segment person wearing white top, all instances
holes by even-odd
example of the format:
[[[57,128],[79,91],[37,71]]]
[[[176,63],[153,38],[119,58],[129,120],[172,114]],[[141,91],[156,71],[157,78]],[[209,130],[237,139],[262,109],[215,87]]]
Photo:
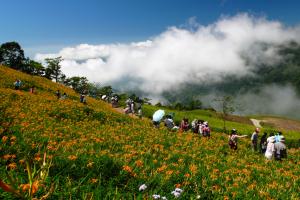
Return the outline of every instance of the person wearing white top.
[[[275,150],[275,143],[274,145],[275,141],[275,137],[273,136],[272,136],[268,138],[267,141],[268,142],[267,147],[265,154],[265,157],[270,160],[273,158]]]

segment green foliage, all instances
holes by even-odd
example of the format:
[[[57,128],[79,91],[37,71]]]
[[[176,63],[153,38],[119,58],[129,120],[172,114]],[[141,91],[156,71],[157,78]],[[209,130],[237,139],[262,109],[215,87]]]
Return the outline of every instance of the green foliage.
[[[192,110],[201,109],[202,107],[202,102],[199,100],[190,100],[192,101],[188,101],[185,103],[177,102],[173,104],[169,104],[164,107],[166,107],[170,109],[173,109],[181,111],[184,110]],[[162,106],[161,104],[160,106]]]
[[[64,83],[65,85],[70,86],[78,93],[86,93],[84,92],[88,91],[88,87],[89,87],[87,78],[85,77],[81,77],[76,76],[68,78],[64,81]]]
[[[38,76],[43,76],[45,73],[45,67],[40,63],[35,61],[28,58],[26,58],[24,62],[24,69],[22,71],[28,74],[30,74]]]
[[[232,96],[230,96],[226,95],[221,98],[217,99],[214,100],[218,103],[220,108],[221,108],[221,114],[224,125],[223,128],[225,132],[226,130],[226,120],[229,114],[231,114],[235,111],[234,100]]]
[[[23,61],[25,60],[24,53],[24,52],[20,45],[16,42],[5,42],[7,43],[3,43],[0,47],[0,64],[8,66],[13,68],[14,69],[21,70],[23,65]]]
[[[113,92],[112,86],[105,86],[99,89],[101,90],[99,92],[103,95],[105,95],[110,96]]]
[[[62,76],[63,75],[61,70],[61,66],[60,64],[63,59],[61,58],[63,57],[58,57],[54,58],[46,58],[45,60],[47,64],[47,66],[45,72],[45,77],[52,80],[53,78],[56,82],[60,82],[59,81]]]

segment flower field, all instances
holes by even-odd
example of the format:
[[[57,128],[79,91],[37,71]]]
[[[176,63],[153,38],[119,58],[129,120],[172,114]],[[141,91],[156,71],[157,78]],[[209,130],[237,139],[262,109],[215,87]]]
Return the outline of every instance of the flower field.
[[[164,128],[154,129],[148,119],[134,119],[116,112],[106,103],[87,97],[87,105],[79,103],[79,96],[70,89],[42,78],[31,76],[0,66],[0,199],[156,199],[287,199],[300,199],[300,148],[288,148],[288,158],[280,162],[268,161],[261,155],[250,150],[250,138],[240,139],[238,151],[231,151],[228,147],[226,133],[213,132],[210,139],[200,137],[189,132],[185,133],[170,132]],[[18,91],[13,89],[13,82],[19,78],[24,84],[22,90]],[[57,89],[68,94],[68,98],[64,100],[57,100],[55,93]],[[235,123],[239,128],[251,131],[251,126]],[[32,94],[27,91],[33,84],[37,89],[36,93]],[[212,115],[209,123],[213,126],[214,120]],[[138,190],[144,183],[148,187]],[[176,188],[180,188],[182,192],[176,192]]]

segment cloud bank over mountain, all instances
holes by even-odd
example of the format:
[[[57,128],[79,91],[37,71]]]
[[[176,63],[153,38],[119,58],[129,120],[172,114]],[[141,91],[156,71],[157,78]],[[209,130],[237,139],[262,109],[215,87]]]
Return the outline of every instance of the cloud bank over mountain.
[[[54,54],[43,54],[39,53],[35,55],[35,60],[42,61],[46,58],[62,56],[64,60],[62,63],[62,71],[68,76],[85,76],[91,81],[100,83],[104,85],[109,84],[118,89],[139,89],[154,96],[158,96],[165,91],[177,88],[183,83],[194,83],[199,84],[212,83],[221,81],[225,75],[235,75],[240,77],[251,74],[251,70],[259,64],[273,64],[279,62],[281,59],[277,52],[279,45],[284,45],[291,41],[300,42],[300,31],[299,27],[287,27],[277,21],[271,21],[261,17],[256,17],[245,14],[239,14],[232,17],[222,17],[214,23],[206,26],[197,23],[194,19],[190,20],[190,26],[174,27],[170,27],[164,32],[148,40],[144,41],[126,44],[102,44],[96,45],[82,44],[72,47],[67,47]]]

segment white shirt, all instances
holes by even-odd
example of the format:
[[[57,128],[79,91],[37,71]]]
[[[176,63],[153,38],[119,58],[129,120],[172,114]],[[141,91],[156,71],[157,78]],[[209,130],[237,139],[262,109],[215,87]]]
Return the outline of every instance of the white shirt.
[[[270,141],[267,145],[267,148],[265,153],[265,157],[269,158],[267,159],[272,159],[273,155],[275,151],[275,144],[271,142]]]

